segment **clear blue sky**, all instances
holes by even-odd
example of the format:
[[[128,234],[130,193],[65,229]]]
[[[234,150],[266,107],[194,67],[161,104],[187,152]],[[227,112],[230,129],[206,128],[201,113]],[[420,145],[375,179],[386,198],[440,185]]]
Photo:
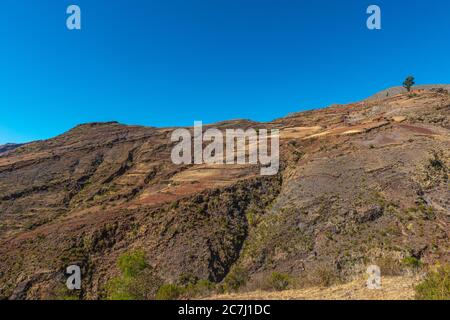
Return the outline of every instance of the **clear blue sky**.
[[[407,75],[414,74],[420,83],[450,83],[450,1],[446,0],[327,0],[270,0],[32,0],[3,0],[0,13],[0,143],[28,141],[53,137],[80,123],[115,120],[123,123],[156,126],[191,125],[195,119],[206,123],[235,118],[245,118],[266,121],[297,111],[359,100],[381,89],[400,84]],[[67,7],[70,3],[80,5],[82,12],[82,31],[68,31],[65,24]],[[383,30],[370,32],[366,27],[366,8],[371,4],[381,5]]]

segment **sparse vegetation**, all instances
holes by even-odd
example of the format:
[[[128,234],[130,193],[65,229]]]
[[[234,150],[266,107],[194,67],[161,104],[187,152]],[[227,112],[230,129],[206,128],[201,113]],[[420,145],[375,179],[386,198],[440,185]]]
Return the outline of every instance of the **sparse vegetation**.
[[[192,298],[205,297],[210,295],[215,292],[216,288],[215,284],[211,282],[208,280],[200,280],[195,283],[192,283],[185,286],[183,290],[183,295],[187,298]]]
[[[174,284],[163,284],[158,290],[156,295],[156,299],[159,300],[175,300],[179,298],[183,291],[183,289],[178,286]]]
[[[381,271],[382,276],[397,276],[402,274],[403,273],[403,269],[401,264],[400,261],[394,258],[389,256],[384,256],[386,257],[379,258],[375,263],[375,265],[379,266]]]
[[[412,270],[416,271],[422,267],[422,262],[418,259],[414,257],[407,257],[402,260],[402,264],[408,268],[412,269]]]
[[[421,300],[450,300],[450,264],[445,264],[447,265],[437,267],[436,270],[429,272],[424,280],[420,284],[415,287],[416,295],[416,299]]]
[[[156,293],[162,284],[162,280],[157,276],[151,267],[147,264],[145,254],[142,250],[138,250],[122,254],[119,258],[117,264],[121,272],[120,276],[110,279],[106,285],[107,299],[112,300],[142,300],[153,299]]]
[[[337,270],[336,270],[330,266],[326,265],[319,265],[316,269],[309,271],[304,279],[299,279],[299,283],[301,287],[309,287],[313,286],[328,287],[340,282],[340,279]]]
[[[129,253],[123,254],[119,257],[117,264],[123,275],[127,277],[135,277],[143,270],[148,266],[146,261],[145,254],[142,250],[137,250]]]
[[[182,274],[179,278],[178,282],[180,293],[183,298],[189,298],[187,299],[193,298],[204,297],[210,295],[216,291],[216,284],[206,279],[199,279],[191,274]]]
[[[224,281],[224,287],[225,291],[230,292],[235,292],[237,291],[247,283],[248,279],[248,272],[243,268],[238,266],[234,266],[225,278]]]
[[[441,155],[439,152],[435,151],[433,153],[433,157],[434,158],[430,159],[430,167],[438,171],[445,170],[446,168],[444,163],[441,159]]]
[[[291,282],[291,279],[289,275],[277,272],[272,272],[270,276],[267,281],[270,288],[276,291],[282,291],[287,289]]]
[[[81,291],[79,290],[71,290],[67,289],[66,285],[62,283],[55,289],[54,296],[50,298],[53,300],[80,300],[81,298]]]

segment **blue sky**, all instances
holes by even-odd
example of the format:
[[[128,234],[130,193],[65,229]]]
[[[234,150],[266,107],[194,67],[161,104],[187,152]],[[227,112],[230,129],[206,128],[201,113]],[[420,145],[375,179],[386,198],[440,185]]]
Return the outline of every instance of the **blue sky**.
[[[156,126],[192,125],[195,119],[206,123],[237,118],[267,121],[297,111],[359,100],[381,89],[400,84],[407,75],[413,74],[419,83],[450,83],[450,2],[446,0],[378,0],[374,1],[348,0],[303,0],[79,0],[3,0],[0,15],[0,143],[28,141],[53,137],[80,123],[115,120],[123,123]],[[80,5],[82,12],[82,31],[69,31],[66,27],[66,8],[71,4]],[[366,28],[366,8],[371,4],[378,4],[382,10],[382,31],[371,31]]]

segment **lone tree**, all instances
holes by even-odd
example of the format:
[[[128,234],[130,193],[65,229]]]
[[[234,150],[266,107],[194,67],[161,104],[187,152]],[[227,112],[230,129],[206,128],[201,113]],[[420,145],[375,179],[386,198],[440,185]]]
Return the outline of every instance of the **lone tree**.
[[[413,85],[414,87],[415,83],[415,78],[412,76],[408,76],[403,83],[403,87],[407,89],[408,92],[410,92]]]

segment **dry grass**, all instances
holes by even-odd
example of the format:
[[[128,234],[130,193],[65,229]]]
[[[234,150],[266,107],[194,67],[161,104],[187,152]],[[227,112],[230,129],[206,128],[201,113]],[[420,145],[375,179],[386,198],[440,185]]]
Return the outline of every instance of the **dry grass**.
[[[316,287],[278,292],[269,292],[259,291],[243,293],[229,294],[219,295],[208,298],[214,300],[411,300],[415,298],[414,287],[418,282],[418,279],[414,277],[386,277],[382,279],[382,288],[378,290],[371,290],[366,287],[366,280],[362,278],[353,281],[349,283],[332,286],[328,288],[320,287]]]

